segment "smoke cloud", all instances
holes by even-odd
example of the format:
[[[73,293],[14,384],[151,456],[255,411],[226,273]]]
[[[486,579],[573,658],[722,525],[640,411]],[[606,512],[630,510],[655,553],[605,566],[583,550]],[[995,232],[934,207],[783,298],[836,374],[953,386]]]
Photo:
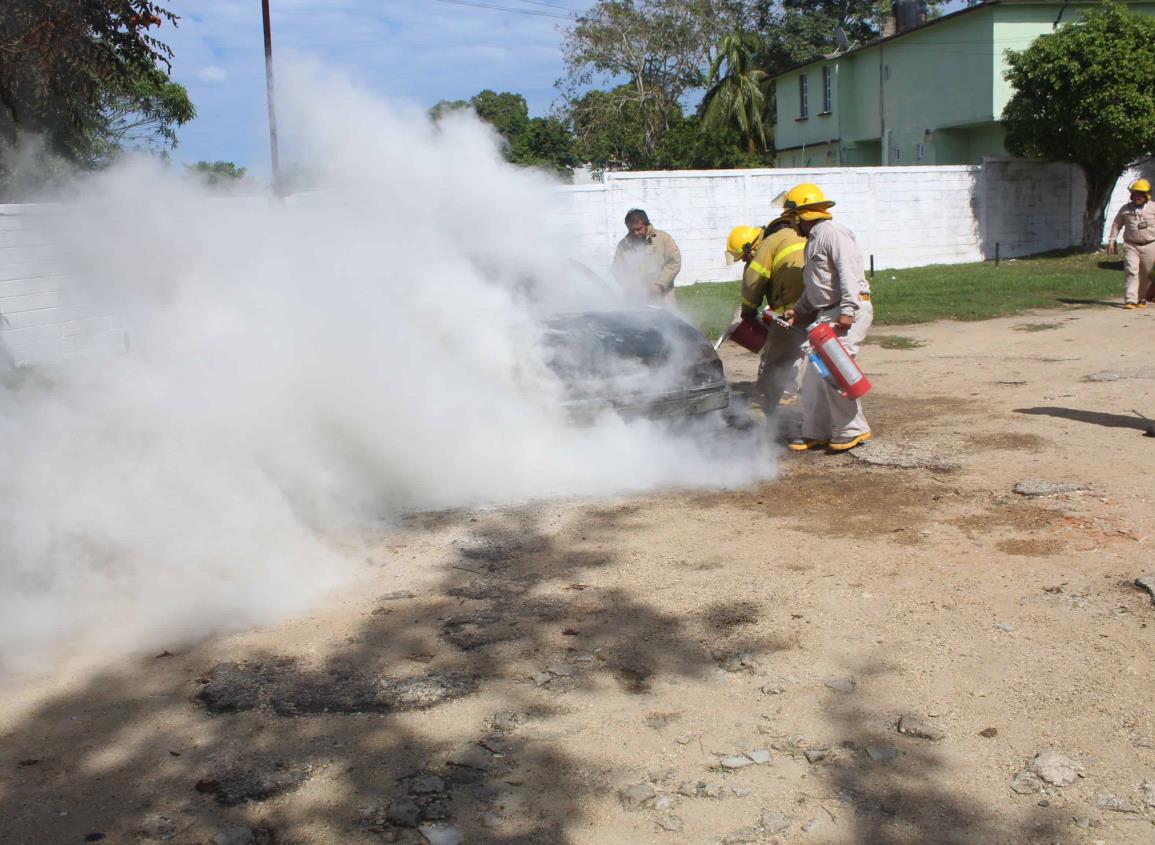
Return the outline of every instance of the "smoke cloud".
[[[149,160],[131,160],[80,185],[53,220],[57,247],[91,297],[117,315],[131,343],[128,354],[83,358],[0,391],[0,672],[10,673],[76,652],[152,649],[297,613],[357,576],[359,555],[346,555],[331,538],[407,510],[472,506],[546,497],[587,497],[680,487],[742,485],[770,476],[773,462],[761,441],[725,431],[716,420],[679,428],[607,415],[593,425],[575,425],[563,410],[561,384],[545,364],[541,320],[547,314],[622,307],[621,296],[568,261],[564,234],[546,224],[553,199],[546,176],[506,165],[491,129],[464,113],[432,126],[422,112],[375,100],[348,82],[309,68],[286,74],[285,135],[325,190],[279,202],[261,198],[214,198],[190,180]]]

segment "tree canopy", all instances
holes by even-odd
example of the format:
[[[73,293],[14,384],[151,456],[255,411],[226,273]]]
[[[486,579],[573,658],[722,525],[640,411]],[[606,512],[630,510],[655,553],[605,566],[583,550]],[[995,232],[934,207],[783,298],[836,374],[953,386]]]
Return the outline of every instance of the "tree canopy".
[[[83,166],[96,164],[123,143],[144,143],[171,146],[175,141],[174,128],[190,119],[195,112],[183,89],[168,79],[172,50],[152,34],[165,23],[175,25],[176,16],[150,0],[6,0],[0,15],[0,139],[11,144],[33,135],[43,139],[51,153]]]
[[[1155,151],[1155,59],[1150,46],[1155,43],[1155,19],[1133,13],[1120,4],[1108,1],[1099,8],[1087,10],[1082,21],[1065,24],[1053,33],[1039,37],[1025,50],[1009,53],[1006,75],[1015,92],[1003,112],[1007,149],[1015,155],[1076,163],[1085,173],[1088,189],[1083,221],[1082,246],[1089,251],[1100,248],[1105,209],[1114,183],[1129,165]]]
[[[467,100],[441,101],[430,109],[430,117],[436,122],[455,110],[471,109],[484,121],[492,125],[504,141],[503,153],[506,160],[514,164],[538,167],[568,178],[580,160],[575,156],[573,137],[562,122],[554,117],[530,117],[527,103],[522,95],[508,92],[499,93],[486,89]]]

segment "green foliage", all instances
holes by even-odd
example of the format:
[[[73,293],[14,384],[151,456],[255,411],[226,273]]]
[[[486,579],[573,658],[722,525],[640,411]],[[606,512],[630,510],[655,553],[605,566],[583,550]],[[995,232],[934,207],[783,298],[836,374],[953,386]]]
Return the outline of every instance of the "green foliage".
[[[574,140],[565,125],[555,117],[530,118],[526,101],[522,95],[507,92],[497,93],[487,89],[477,94],[468,101],[441,101],[430,109],[430,116],[435,122],[456,111],[471,109],[483,120],[492,125],[505,141],[504,156],[511,163],[542,168],[566,177],[572,175],[572,168],[581,162],[574,154]]]
[[[604,82],[626,80],[610,91],[609,107],[620,112],[635,110],[641,125],[643,154],[652,156],[663,133],[669,129],[671,115],[680,113],[680,103],[686,91],[703,86],[712,46],[732,27],[743,4],[735,0],[599,0],[566,31],[563,49],[567,77],[561,84],[572,105],[596,78]]]
[[[32,134],[43,138],[51,153],[86,167],[101,162],[118,143],[153,128],[164,146],[175,141],[171,128],[192,117],[192,107],[179,85],[170,89],[166,74],[172,51],[151,33],[165,21],[175,24],[176,16],[149,0],[6,0],[0,15],[0,138],[10,146]]]
[[[237,166],[233,161],[219,161],[213,162],[199,161],[194,164],[185,166],[186,172],[201,179],[210,187],[228,187],[234,185],[242,180],[247,172],[246,168]]]
[[[1088,9],[1082,22],[1067,23],[1053,33],[1039,37],[1026,50],[1008,53],[1006,77],[1016,91],[1003,112],[1007,149],[1016,155],[1077,163],[1087,176],[1088,194],[1083,223],[1083,247],[1089,251],[1099,248],[1105,208],[1113,185],[1129,164],[1155,151],[1155,19],[1133,13],[1118,3],[1106,2],[1099,8]]]
[[[773,121],[769,109],[773,101],[769,91],[769,75],[755,65],[763,51],[763,43],[756,34],[739,30],[725,35],[719,44],[716,57],[711,64],[706,82],[710,86],[704,97],[700,111],[704,126],[713,129],[736,126],[744,137],[748,154],[754,154],[769,148],[767,125]]]

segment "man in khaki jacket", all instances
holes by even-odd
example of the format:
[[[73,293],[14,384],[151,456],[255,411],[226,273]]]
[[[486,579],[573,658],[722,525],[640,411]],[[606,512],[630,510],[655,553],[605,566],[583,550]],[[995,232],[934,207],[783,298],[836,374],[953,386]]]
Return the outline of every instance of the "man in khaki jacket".
[[[806,240],[797,233],[796,222],[792,217],[780,216],[765,227],[737,227],[731,232],[727,247],[727,255],[732,260],[741,260],[747,262],[742,281],[741,317],[750,320],[759,319],[759,312],[764,300],[771,309],[780,313],[793,308],[803,291],[803,256]],[[801,355],[800,348],[805,338],[802,333],[771,324],[762,353],[756,387],[763,411],[768,415],[779,405]]]
[[[674,301],[674,281],[681,268],[681,253],[670,234],[653,227],[645,211],[633,208],[626,214],[625,221],[628,233],[617,245],[613,261],[613,274],[629,295],[643,298],[654,304],[672,305]]]
[[[1151,277],[1152,270],[1155,266],[1155,204],[1151,200],[1151,185],[1146,179],[1138,179],[1129,186],[1130,201],[1122,206],[1113,221],[1108,238],[1107,254],[1116,255],[1116,238],[1121,230],[1123,234],[1125,279],[1124,307],[1128,309],[1146,308],[1152,282]]]

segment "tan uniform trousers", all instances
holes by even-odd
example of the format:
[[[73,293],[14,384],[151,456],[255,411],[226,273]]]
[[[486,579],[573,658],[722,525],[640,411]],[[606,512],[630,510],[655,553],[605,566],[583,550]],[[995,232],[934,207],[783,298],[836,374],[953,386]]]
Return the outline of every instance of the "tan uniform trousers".
[[[835,438],[854,437],[870,430],[862,410],[860,401],[848,399],[842,396],[824,380],[813,365],[809,362],[805,374],[802,393],[804,406],[801,436],[806,439],[828,441]],[[873,303],[863,301],[860,305],[854,322],[846,335],[840,338],[849,355],[855,356],[873,321]],[[841,313],[840,304],[820,312],[819,318],[829,322],[835,322]]]
[[[1141,300],[1146,301],[1151,280],[1152,271],[1155,267],[1155,242],[1142,245],[1133,244],[1124,242],[1123,247],[1123,253],[1125,276],[1125,303],[1135,303]]]
[[[791,331],[774,324],[770,324],[766,341],[762,353],[756,385],[758,397],[762,408],[767,415],[771,414],[777,407],[785,394],[794,395],[797,376],[796,366],[800,358],[802,344],[805,340],[805,333],[800,331]]]

